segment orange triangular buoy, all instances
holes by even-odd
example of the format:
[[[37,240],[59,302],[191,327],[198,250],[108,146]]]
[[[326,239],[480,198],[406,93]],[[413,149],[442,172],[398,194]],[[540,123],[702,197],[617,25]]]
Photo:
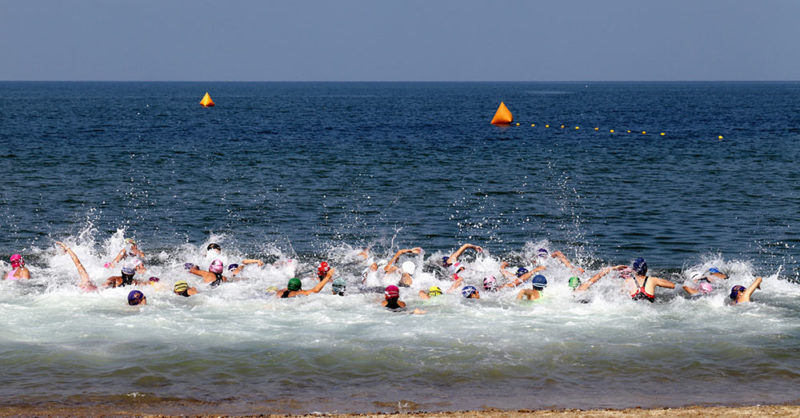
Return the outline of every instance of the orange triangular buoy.
[[[208,92],[206,92],[200,103],[203,107],[212,107],[215,105]]]
[[[497,125],[503,125],[510,124],[513,120],[512,114],[503,102],[501,102],[490,124]]]

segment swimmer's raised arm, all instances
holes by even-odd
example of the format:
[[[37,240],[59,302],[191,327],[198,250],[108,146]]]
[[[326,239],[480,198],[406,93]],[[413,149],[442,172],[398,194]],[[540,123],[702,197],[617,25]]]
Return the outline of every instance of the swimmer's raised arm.
[[[750,301],[750,298],[752,294],[756,289],[760,289],[760,285],[762,282],[762,277],[757,277],[749,287],[743,292],[744,298],[741,302],[745,302]]]
[[[86,291],[90,291],[97,290],[97,288],[91,281],[87,272],[77,256],[67,245],[62,242],[56,241],[56,244],[60,246],[71,258],[75,265],[80,277],[79,287]]]
[[[464,251],[471,248],[478,252],[482,252],[482,247],[468,243],[464,244],[449,257],[447,261],[448,264],[452,264],[458,261],[458,257],[462,255]]]
[[[410,249],[403,249],[399,250],[387,264],[384,268],[384,272],[388,273],[393,271],[397,269],[394,265],[397,261],[401,255],[409,253],[418,254],[423,250],[417,247]]]
[[[580,273],[584,273],[585,272],[583,268],[573,266],[563,253],[559,251],[556,251],[552,253],[551,257],[553,258],[557,258],[568,268],[572,270]]]
[[[577,289],[577,291],[583,291],[587,290],[595,283],[605,276],[610,272],[614,270],[622,270],[628,266],[622,265],[617,265],[619,266],[607,267],[601,270],[586,282],[580,285]]]
[[[330,268],[323,279],[316,285],[312,289],[308,290],[302,290],[296,291],[301,294],[308,295],[314,293],[319,293],[329,281],[331,281],[333,275],[335,271],[335,268]]]
[[[240,264],[244,265],[251,264],[258,264],[258,266],[262,266],[265,264],[262,260],[254,259],[243,259]]]

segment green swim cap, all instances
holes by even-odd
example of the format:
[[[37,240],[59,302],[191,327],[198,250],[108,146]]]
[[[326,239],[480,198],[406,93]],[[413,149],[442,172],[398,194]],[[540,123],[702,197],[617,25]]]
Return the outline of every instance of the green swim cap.
[[[438,296],[442,295],[442,290],[437,286],[431,286],[429,290],[428,295],[432,297],[434,296]]]
[[[581,285],[581,281],[579,277],[575,276],[569,278],[569,287],[573,289],[573,290],[579,286]]]
[[[300,279],[296,278],[293,278],[289,280],[287,288],[290,291],[297,291],[301,289],[301,283]]]

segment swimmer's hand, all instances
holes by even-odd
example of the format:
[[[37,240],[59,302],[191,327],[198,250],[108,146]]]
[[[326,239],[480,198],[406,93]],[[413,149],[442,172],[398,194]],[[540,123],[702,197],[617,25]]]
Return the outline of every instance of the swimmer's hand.
[[[184,267],[186,270],[191,270],[196,267],[193,263],[186,263],[185,262]]]
[[[411,250],[411,253],[416,254],[421,254],[419,253],[423,250],[419,247],[416,247]]]
[[[504,269],[507,268],[508,264],[508,263],[504,261],[500,263],[500,269]]]
[[[69,247],[65,244],[62,242],[56,241],[56,244],[60,246],[64,252],[67,252],[69,249]]]
[[[426,311],[422,310],[418,308],[415,308],[413,312],[411,313],[417,315],[421,315],[426,314]]]

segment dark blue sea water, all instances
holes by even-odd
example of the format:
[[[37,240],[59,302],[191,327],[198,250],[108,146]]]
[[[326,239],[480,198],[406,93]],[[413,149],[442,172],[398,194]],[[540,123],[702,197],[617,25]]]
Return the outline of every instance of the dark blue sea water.
[[[646,256],[654,273],[681,282],[686,269],[714,262],[741,273],[742,282],[761,275],[772,277],[771,305],[753,308],[760,321],[775,314],[784,320],[768,342],[748,334],[746,342],[725,340],[724,325],[737,323],[738,314],[722,307],[724,294],[709,309],[691,313],[711,317],[693,331],[686,368],[674,377],[606,371],[622,361],[644,361],[664,354],[646,342],[659,337],[601,332],[563,333],[563,322],[543,325],[561,342],[612,338],[605,344],[643,344],[653,350],[620,355],[555,345],[545,347],[553,356],[565,350],[574,357],[542,379],[584,392],[581,403],[563,398],[531,404],[523,393],[507,393],[502,407],[658,406],[692,403],[736,403],[732,396],[769,387],[776,402],[794,399],[789,388],[800,382],[796,299],[781,299],[800,277],[800,83],[31,83],[1,82],[0,91],[0,254],[6,262],[11,254],[21,252],[37,274],[68,285],[78,276],[53,245],[56,240],[70,241],[92,259],[94,282],[101,281],[103,257],[113,257],[111,236],[135,237],[161,274],[175,274],[191,253],[213,240],[238,255],[266,259],[292,257],[310,265],[365,246],[386,259],[399,248],[422,246],[428,256],[448,254],[466,241],[483,246],[493,260],[520,261],[535,246],[559,250],[589,270]],[[258,366],[262,376],[295,392],[247,392],[232,381],[264,384],[237,361],[256,358],[297,337],[279,326],[280,341],[236,336],[238,354],[218,367],[235,370],[221,377],[213,367],[181,379],[179,370],[152,376],[157,366],[129,369],[153,358],[137,352],[101,370],[107,380],[91,385],[95,370],[74,366],[73,348],[98,341],[73,340],[67,327],[61,345],[48,343],[46,335],[56,333],[47,297],[59,299],[59,310],[71,311],[50,283],[27,289],[6,287],[0,315],[10,322],[0,334],[0,348],[7,353],[27,351],[3,367],[18,376],[0,390],[6,399],[35,388],[58,398],[88,393],[107,397],[135,392],[216,402],[317,395],[311,403],[275,409],[292,412],[321,409],[375,410],[403,399],[419,403],[433,393],[445,400],[476,383],[469,378],[450,380],[458,366],[439,355],[442,349],[463,343],[457,331],[418,340],[413,360],[396,351],[392,338],[361,341],[357,331],[335,331],[337,340],[362,342],[342,346],[333,355],[313,342],[310,358],[280,357],[308,379],[292,387],[291,370]],[[489,344],[505,337],[489,333],[460,353],[459,361],[474,361],[488,351],[502,364],[474,366],[470,373],[501,388],[534,378],[518,371],[525,348]],[[132,341],[168,356],[189,340],[196,356],[215,343],[190,334],[174,340],[170,328],[154,342]],[[366,390],[384,379],[376,370],[386,356],[404,363],[410,372],[398,376],[410,383],[375,394]],[[712,371],[752,350],[794,351],[792,355],[743,370]],[[282,305],[263,308],[258,291],[245,289],[221,299],[247,302],[222,315],[292,309]],[[675,291],[668,291],[671,330],[660,343],[676,349],[686,303]],[[71,379],[56,384],[31,376],[31,361],[47,358],[53,369],[88,385],[71,391]],[[345,356],[356,371],[349,381],[316,375],[331,360],[327,356]],[[131,314],[103,304],[101,291],[99,312],[85,306],[76,309],[90,321],[122,321]],[[652,381],[668,386],[667,395],[652,400],[626,394],[626,386]],[[514,328],[513,294],[481,315]],[[619,322],[614,303],[568,309],[588,322],[597,315]],[[210,377],[224,381],[226,390],[183,396],[193,379]],[[356,304],[338,307],[343,321],[385,322],[378,311],[368,310],[364,320]],[[496,127],[488,123],[501,100],[510,108],[520,126]],[[149,306],[149,321],[178,314],[189,323],[200,320],[172,301],[168,312]],[[711,399],[689,396],[705,383],[740,388]],[[354,399],[330,401],[313,382],[334,382]],[[488,404],[479,396],[466,403],[438,401],[423,407],[444,410]],[[597,375],[584,381],[573,367],[597,360]],[[324,314],[325,304],[310,303],[299,310],[302,315]],[[445,363],[415,369],[419,359],[431,354]],[[647,325],[659,324],[659,310],[646,307]],[[217,105],[204,109],[197,103],[207,90]],[[711,351],[703,347],[707,333],[719,332]],[[440,325],[448,322],[433,309],[425,318]],[[264,273],[259,286],[286,279]],[[431,325],[409,322],[400,328],[409,332]],[[360,268],[351,268],[349,280],[358,280]],[[43,326],[41,339],[26,333]],[[363,348],[367,359],[349,357]],[[705,365],[714,352],[725,354]],[[742,401],[763,401],[762,394]],[[224,335],[223,324],[211,327]]]

